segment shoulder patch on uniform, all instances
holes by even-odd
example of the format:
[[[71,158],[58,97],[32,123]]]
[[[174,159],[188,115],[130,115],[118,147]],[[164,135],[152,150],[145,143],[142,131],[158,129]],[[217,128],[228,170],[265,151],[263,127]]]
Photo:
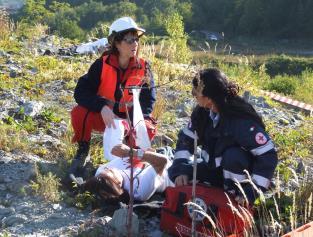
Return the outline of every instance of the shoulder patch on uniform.
[[[263,133],[259,132],[258,132],[255,137],[255,139],[256,143],[262,145],[266,143],[267,142],[267,138],[266,137]]]

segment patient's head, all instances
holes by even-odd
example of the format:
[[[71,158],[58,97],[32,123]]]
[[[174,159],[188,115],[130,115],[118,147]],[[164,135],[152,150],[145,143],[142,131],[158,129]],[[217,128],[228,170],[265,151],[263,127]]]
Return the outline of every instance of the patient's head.
[[[100,174],[87,180],[85,184],[84,183],[84,188],[85,190],[98,195],[102,198],[100,199],[106,200],[112,202],[117,202],[121,201],[127,203],[128,203],[129,199],[129,195],[126,190],[124,190],[122,186],[123,182],[123,178],[119,171],[115,169],[104,169]]]

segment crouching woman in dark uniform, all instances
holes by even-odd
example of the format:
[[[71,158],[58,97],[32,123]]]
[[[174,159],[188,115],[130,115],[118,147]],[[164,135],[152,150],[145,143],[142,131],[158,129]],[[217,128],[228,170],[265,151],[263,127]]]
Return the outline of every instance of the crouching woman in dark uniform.
[[[193,95],[197,98],[198,105],[193,111],[189,125],[180,131],[176,148],[175,158],[173,164],[168,170],[170,179],[174,182],[176,186],[187,185],[192,178],[192,156],[194,148],[195,130],[197,135],[198,145],[202,145],[201,158],[201,163],[198,158],[198,166],[197,179],[201,182],[208,182],[214,186],[222,187],[229,193],[235,196],[235,200],[242,203],[245,199],[236,182],[240,183],[251,206],[257,197],[257,193],[253,187],[252,183],[248,181],[245,169],[249,172],[253,182],[260,190],[265,191],[269,188],[270,182],[277,164],[277,154],[273,142],[269,136],[265,131],[265,125],[252,106],[241,98],[238,94],[239,89],[237,85],[227,79],[226,75],[217,69],[207,69],[199,72],[193,80]]]

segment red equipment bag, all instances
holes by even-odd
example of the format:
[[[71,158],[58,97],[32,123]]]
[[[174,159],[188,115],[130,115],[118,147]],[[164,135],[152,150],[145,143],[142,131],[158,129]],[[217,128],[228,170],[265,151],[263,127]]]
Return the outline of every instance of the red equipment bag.
[[[249,210],[238,206],[237,202],[233,200],[230,196],[227,197],[223,189],[209,186],[201,184],[197,184],[196,189],[196,196],[195,203],[202,207],[205,212],[214,222],[216,228],[215,231],[212,224],[208,219],[201,214],[197,213],[196,216],[196,227],[197,237],[210,237],[214,236],[218,233],[223,236],[232,236],[236,237],[243,236],[244,229],[250,227],[250,225],[252,216]],[[183,237],[191,236],[192,212],[193,207],[191,206],[183,205],[192,200],[192,185],[187,186],[173,187],[168,187],[166,190],[166,198],[163,204],[161,212],[161,222],[160,224],[161,230],[173,235]]]

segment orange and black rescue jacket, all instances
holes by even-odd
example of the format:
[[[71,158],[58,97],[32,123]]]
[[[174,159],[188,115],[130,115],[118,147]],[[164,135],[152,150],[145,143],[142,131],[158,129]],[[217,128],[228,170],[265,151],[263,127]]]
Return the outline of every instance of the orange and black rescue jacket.
[[[102,71],[100,81],[101,79],[100,85],[98,89],[98,95],[99,95],[109,101],[108,105],[113,109],[115,105],[119,107],[119,112],[126,112],[126,105],[129,109],[132,105],[132,100],[133,98],[130,87],[140,87],[144,84],[145,70],[145,61],[139,58],[136,60],[133,58],[131,58],[128,68],[124,71],[122,71],[116,67],[117,63],[117,57],[112,57],[104,56],[103,59]],[[119,89],[119,93],[115,92]]]
[[[144,60],[139,58],[137,59],[132,58],[127,69],[125,70],[121,70],[118,65],[118,58],[114,55],[109,55],[97,59],[91,66],[87,74],[83,76],[79,79],[74,93],[74,97],[77,103],[91,111],[96,112],[100,112],[103,106],[107,105],[111,107],[116,115],[120,117],[125,117],[125,102],[129,105],[132,100],[132,96],[128,88],[132,86],[142,86],[142,88],[139,96],[139,100],[143,114],[146,116],[152,112],[156,97],[156,90],[154,86],[154,80],[150,69],[150,65]],[[128,107],[132,113],[132,106],[128,106]]]

